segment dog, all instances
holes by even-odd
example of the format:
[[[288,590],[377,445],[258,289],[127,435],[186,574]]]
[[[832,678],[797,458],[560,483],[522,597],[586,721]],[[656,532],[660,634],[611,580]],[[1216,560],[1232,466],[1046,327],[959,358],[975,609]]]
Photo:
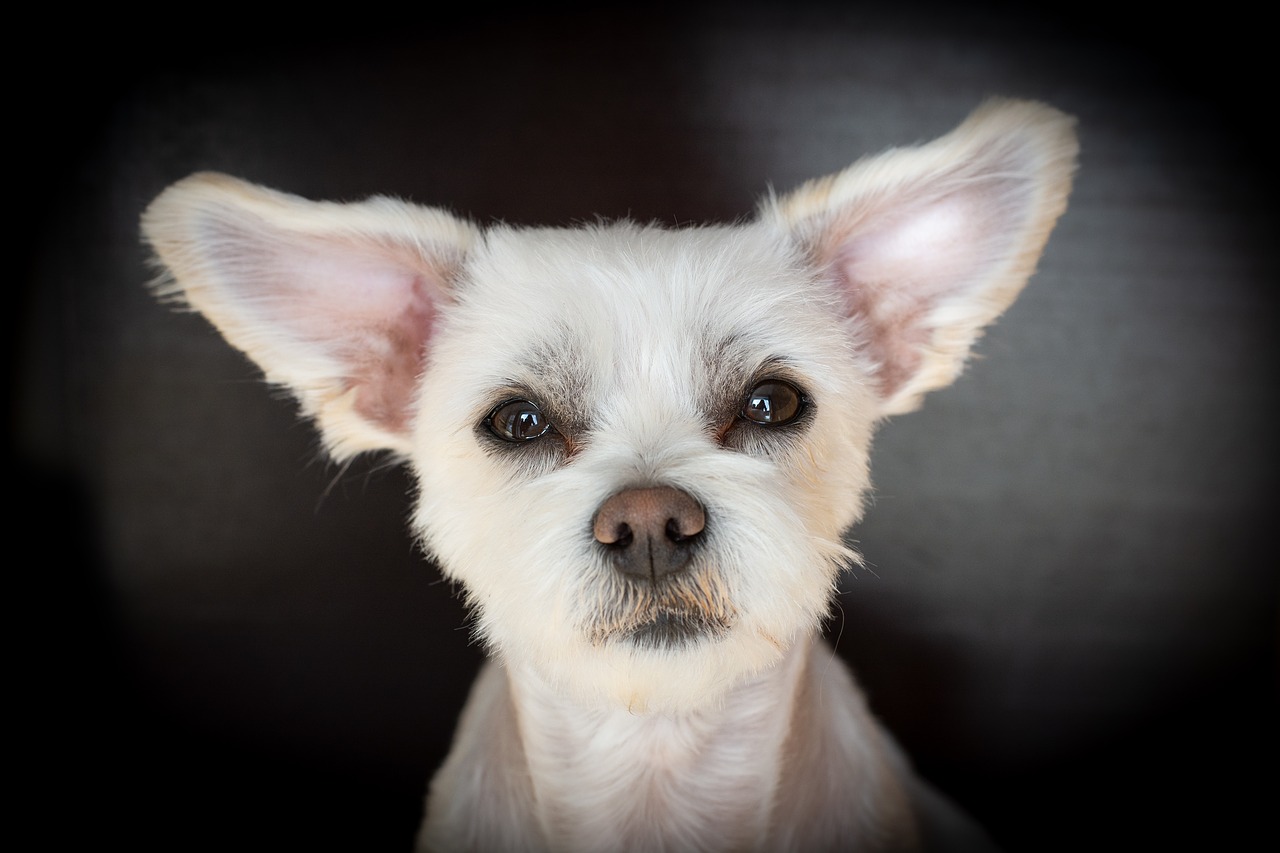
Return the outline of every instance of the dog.
[[[463,592],[490,658],[472,689],[450,754],[431,784],[419,849],[441,851],[762,850],[766,851],[968,849],[987,843],[983,832],[916,776],[819,633],[842,569],[859,560],[843,537],[862,515],[874,428],[955,380],[980,333],[1010,305],[1031,274],[1069,194],[1078,149],[1072,118],[1036,102],[992,100],[935,142],[881,153],[781,196],[767,193],[754,217],[735,224],[672,229],[620,220],[570,228],[480,227],[445,211],[383,197],[347,204],[313,202],[216,174],[196,174],[167,188],[143,213],[142,230],[161,270],[156,292],[200,312],[275,383],[291,391],[336,461],[369,451],[388,452],[411,467],[418,491],[411,523],[425,550]]]

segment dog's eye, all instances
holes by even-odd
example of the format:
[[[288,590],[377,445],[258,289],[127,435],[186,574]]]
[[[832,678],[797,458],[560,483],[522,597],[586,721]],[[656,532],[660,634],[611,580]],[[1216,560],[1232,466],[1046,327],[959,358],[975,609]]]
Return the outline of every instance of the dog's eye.
[[[518,443],[538,439],[550,432],[552,428],[550,422],[535,404],[526,400],[511,400],[501,404],[493,410],[487,418],[486,423],[490,431],[499,438],[512,443]]]
[[[804,410],[806,402],[804,395],[797,387],[788,382],[778,379],[771,379],[759,383],[748,394],[740,414],[742,418],[759,425],[774,426],[786,424],[796,419]]]

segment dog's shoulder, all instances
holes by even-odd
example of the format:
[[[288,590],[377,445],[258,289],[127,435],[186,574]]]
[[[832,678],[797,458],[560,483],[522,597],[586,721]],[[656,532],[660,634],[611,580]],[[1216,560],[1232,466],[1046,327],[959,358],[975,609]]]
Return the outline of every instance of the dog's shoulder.
[[[500,664],[486,661],[471,691],[458,725],[450,754],[430,785],[427,816],[416,844],[419,851],[495,850],[536,852],[543,850],[538,833],[529,832],[534,797],[509,681]]]

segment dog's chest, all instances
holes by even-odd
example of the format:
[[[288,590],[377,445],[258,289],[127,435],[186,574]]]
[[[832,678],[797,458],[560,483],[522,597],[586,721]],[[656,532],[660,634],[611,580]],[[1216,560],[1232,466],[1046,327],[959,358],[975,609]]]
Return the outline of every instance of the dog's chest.
[[[560,708],[550,715],[540,712],[536,722],[526,719],[521,726],[540,819],[556,849],[577,850],[624,849],[743,849],[753,847],[768,824],[778,775],[779,754],[760,751],[759,744],[780,743],[779,715],[749,703],[700,715],[633,715],[624,711],[594,712]]]

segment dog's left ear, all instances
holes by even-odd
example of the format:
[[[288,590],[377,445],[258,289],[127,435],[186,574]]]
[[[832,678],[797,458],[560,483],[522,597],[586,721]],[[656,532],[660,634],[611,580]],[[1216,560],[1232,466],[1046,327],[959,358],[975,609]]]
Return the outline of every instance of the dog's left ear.
[[[388,450],[406,456],[410,449],[417,387],[438,315],[453,299],[453,283],[466,253],[479,234],[473,226],[442,211],[380,197],[349,204],[316,202],[258,187],[223,175],[207,173],[192,176],[168,188],[149,207],[142,218],[143,234],[168,274],[156,288],[162,296],[176,297],[204,314],[228,340],[260,365],[268,380],[288,388],[298,398],[304,414],[316,420],[329,453],[339,460],[363,451]]]
[[[857,338],[876,366],[883,416],[917,409],[925,393],[951,383],[959,373],[974,341],[1012,302],[1033,271],[1054,223],[1065,209],[1078,148],[1071,117],[1034,102],[992,101],[982,106],[951,134],[918,148],[894,150],[860,161],[844,171],[809,183],[784,198],[767,200],[761,214],[786,229],[821,275],[832,281],[843,296]]]

